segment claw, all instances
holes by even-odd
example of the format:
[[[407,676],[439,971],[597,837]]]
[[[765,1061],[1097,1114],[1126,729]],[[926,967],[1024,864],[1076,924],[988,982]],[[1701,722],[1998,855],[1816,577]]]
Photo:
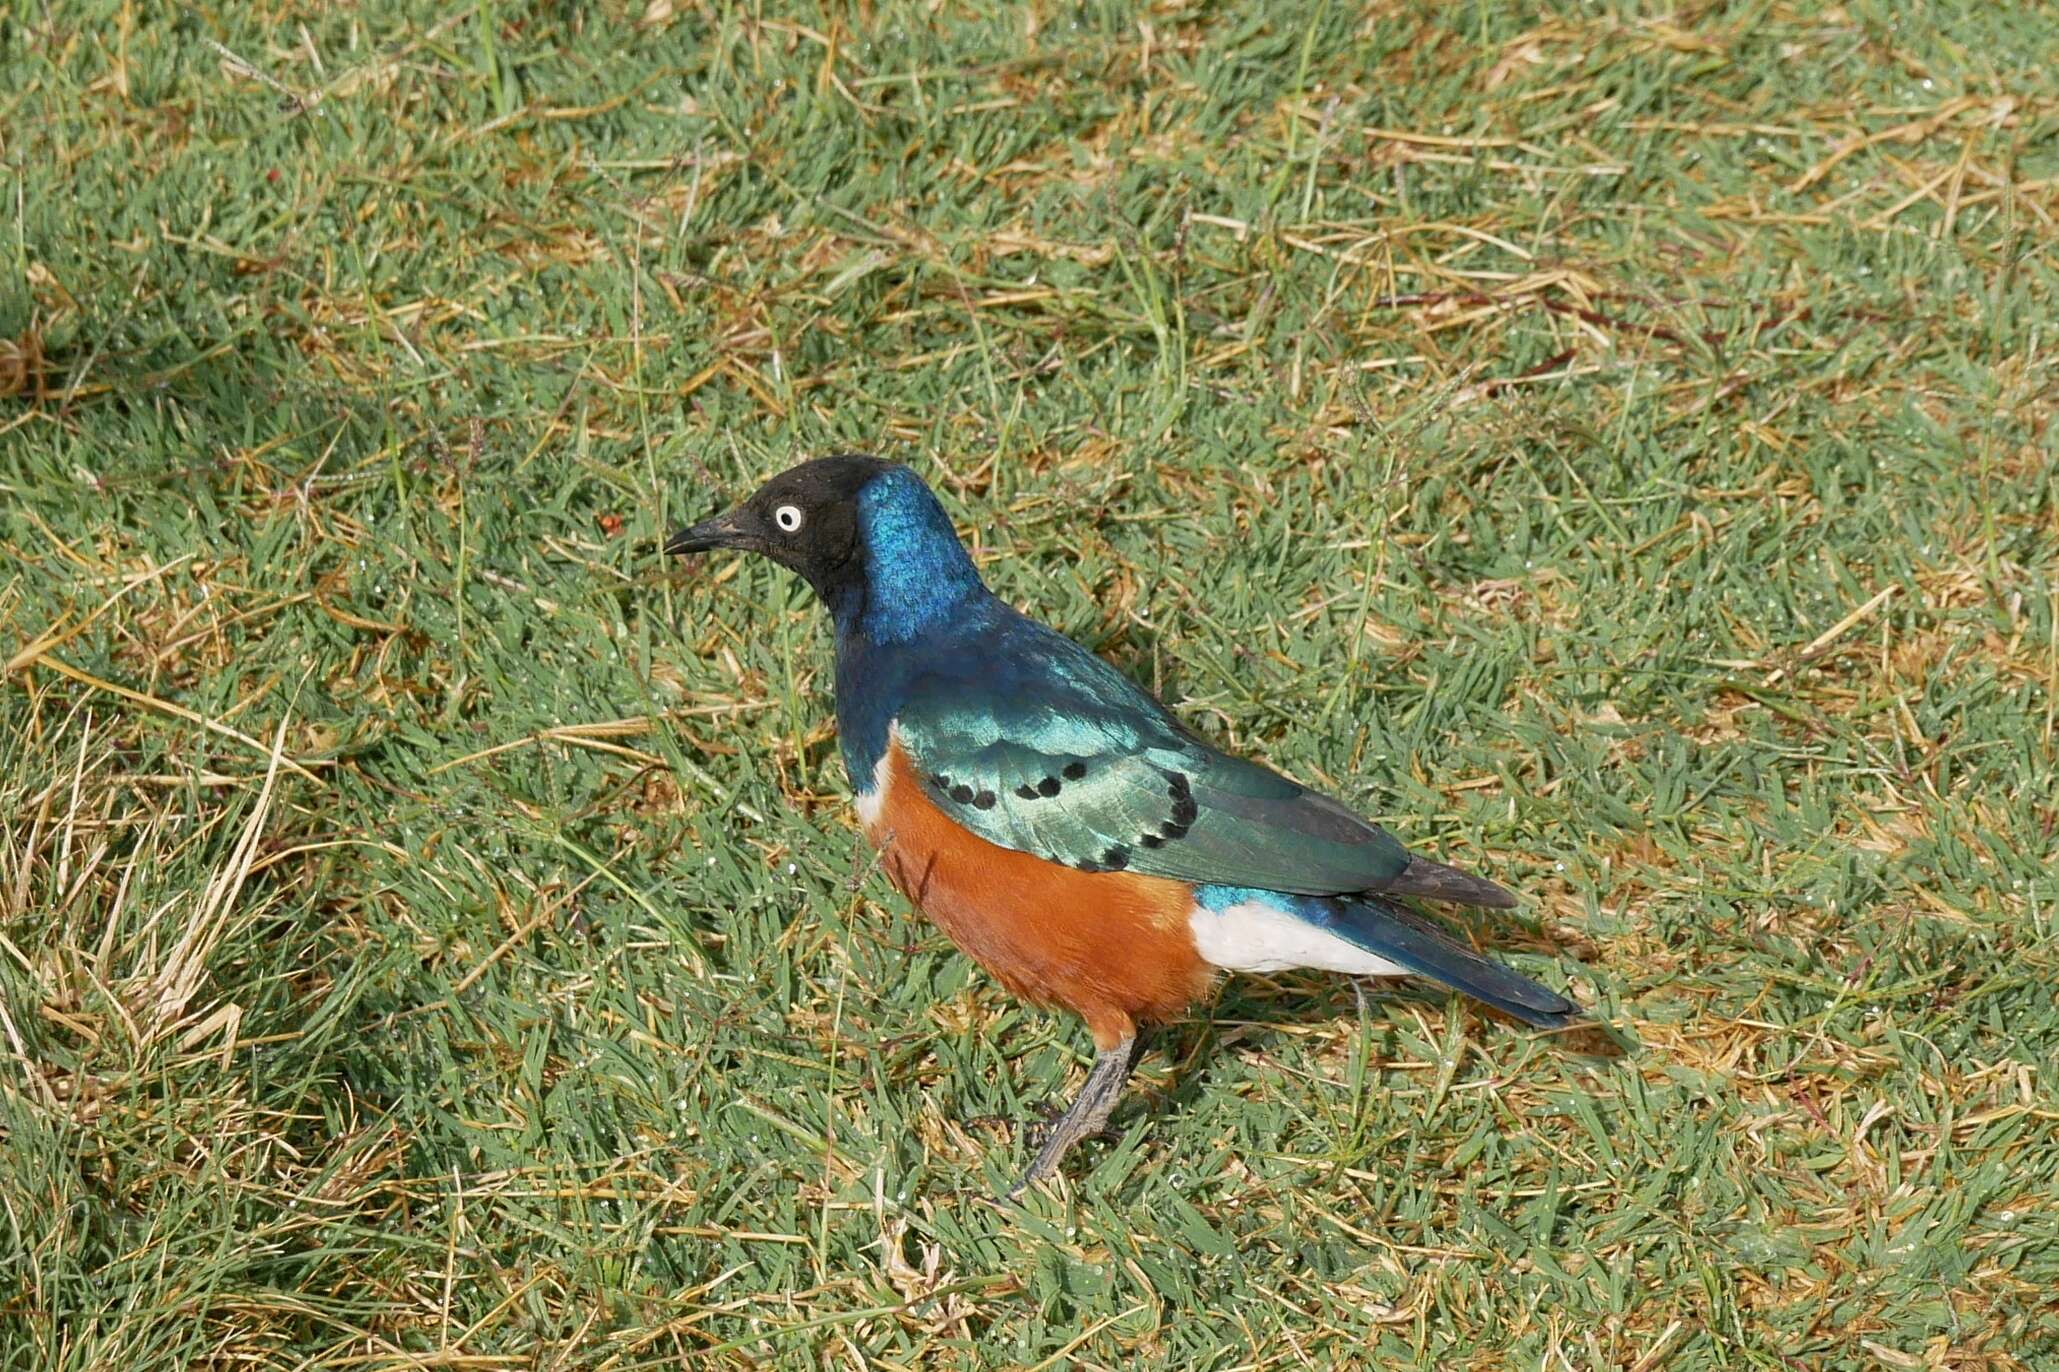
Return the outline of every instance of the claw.
[[[1140,1053],[1139,1040],[1133,1036],[1100,1054],[1074,1102],[1050,1124],[1048,1131],[1026,1173],[1004,1197],[1008,1202],[1015,1202],[1028,1187],[1054,1172],[1071,1149],[1083,1140],[1109,1133],[1106,1125]]]

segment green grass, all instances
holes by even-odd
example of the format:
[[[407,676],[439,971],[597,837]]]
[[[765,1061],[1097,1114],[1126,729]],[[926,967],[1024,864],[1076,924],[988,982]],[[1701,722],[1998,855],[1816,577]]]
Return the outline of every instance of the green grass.
[[[0,14],[0,938],[0,1368],[1242,1367],[2040,1369],[2059,1362],[2058,888],[2059,563],[2059,18],[2037,5],[1340,5],[875,5],[842,20],[688,3],[159,7],[81,0]],[[1386,818],[1407,841],[1520,888],[1523,910],[1472,929],[1635,1036],[1635,1055],[1587,1058],[1419,986],[1355,998],[1336,978],[1243,979],[1159,1040],[1111,1143],[1082,1149],[1057,1193],[1010,1213],[980,1203],[1026,1161],[1016,1127],[1078,1084],[1091,1048],[1074,1023],[1015,1006],[896,899],[860,854],[829,722],[829,648],[817,607],[765,565],[664,566],[652,540],[799,457],[847,445],[910,460],[938,486],[996,587],[1148,681],[1200,728]]]

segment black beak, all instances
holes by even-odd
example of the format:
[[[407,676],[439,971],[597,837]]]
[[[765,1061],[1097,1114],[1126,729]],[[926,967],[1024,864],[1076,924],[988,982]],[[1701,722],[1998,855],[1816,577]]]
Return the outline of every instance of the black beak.
[[[732,510],[671,534],[661,549],[666,555],[688,555],[720,548],[751,548],[757,546],[758,539],[744,527],[738,510]]]

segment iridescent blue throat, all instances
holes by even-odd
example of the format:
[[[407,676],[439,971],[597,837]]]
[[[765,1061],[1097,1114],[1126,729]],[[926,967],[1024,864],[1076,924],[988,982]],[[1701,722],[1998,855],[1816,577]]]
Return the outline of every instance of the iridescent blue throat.
[[[883,643],[905,642],[944,621],[965,602],[986,590],[942,507],[919,478],[906,468],[893,468],[868,483],[858,497],[860,531],[863,542],[867,591],[858,628],[873,640]]]

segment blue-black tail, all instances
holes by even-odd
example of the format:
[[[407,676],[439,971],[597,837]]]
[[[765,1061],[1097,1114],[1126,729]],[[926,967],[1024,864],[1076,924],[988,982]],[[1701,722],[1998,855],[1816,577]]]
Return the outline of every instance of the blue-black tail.
[[[1371,953],[1466,994],[1531,1025],[1548,1029],[1570,1028],[1588,1022],[1579,1006],[1565,997],[1469,949],[1425,919],[1398,905],[1369,898],[1345,897],[1326,903],[1329,926],[1340,936]]]

